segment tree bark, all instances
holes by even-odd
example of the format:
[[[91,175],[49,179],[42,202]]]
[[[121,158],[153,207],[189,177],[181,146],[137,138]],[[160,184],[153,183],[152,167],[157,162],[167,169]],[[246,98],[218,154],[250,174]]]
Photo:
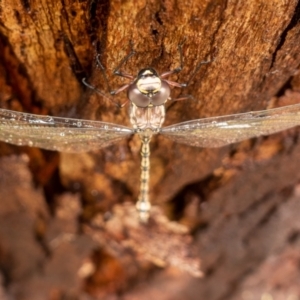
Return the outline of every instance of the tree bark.
[[[3,298],[28,299],[84,299],[86,292],[96,299],[200,299],[219,300],[285,299],[294,300],[300,298],[299,265],[299,212],[300,147],[297,128],[268,137],[263,137],[217,149],[199,149],[173,143],[158,135],[151,144],[151,201],[164,209],[164,214],[192,229],[202,263],[203,278],[195,280],[189,275],[169,269],[164,271],[127,258],[125,252],[121,258],[116,255],[120,251],[105,248],[110,226],[102,226],[100,237],[87,224],[94,223],[98,215],[111,216],[107,212],[118,215],[114,209],[118,203],[135,202],[138,194],[140,169],[139,140],[134,137],[93,153],[81,154],[63,154],[0,143],[0,258]],[[171,79],[183,83],[194,78],[185,90],[172,89],[172,99],[184,93],[192,95],[195,99],[167,104],[166,125],[194,119],[258,110],[299,103],[300,97],[299,65],[300,61],[300,1],[253,1],[157,1],[53,1],[6,1],[0,2],[0,107],[25,112],[104,121],[129,126],[127,107],[122,109],[82,84],[83,78],[110,97],[104,78],[96,63],[97,54],[106,69],[109,85],[115,90],[127,81],[113,74],[113,70],[128,53],[132,44],[136,54],[125,64],[124,69],[135,76],[141,68],[152,66],[160,73],[173,69],[179,65],[178,44],[183,43],[184,69]],[[124,91],[115,97],[120,104],[127,100]],[[212,60],[206,64],[193,76],[198,62]],[[187,243],[185,237],[177,242]]]

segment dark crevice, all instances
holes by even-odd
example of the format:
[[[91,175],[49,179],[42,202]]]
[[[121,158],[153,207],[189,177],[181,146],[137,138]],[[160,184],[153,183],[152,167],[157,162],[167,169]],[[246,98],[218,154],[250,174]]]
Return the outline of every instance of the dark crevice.
[[[252,213],[259,208],[259,206],[263,205],[264,204],[268,201],[272,199],[274,196],[275,195],[280,195],[282,198],[287,199],[292,195],[293,191],[293,186],[288,186],[278,191],[271,191],[262,196],[259,200],[254,202],[249,206],[242,212],[238,215],[240,219],[243,219],[248,215]],[[264,224],[264,222],[264,220],[266,216],[261,220],[262,223],[258,224],[260,225]]]
[[[290,244],[294,244],[298,239],[299,241],[300,235],[300,231],[296,230],[292,232],[291,232],[287,239],[287,242]]]
[[[292,155],[293,152],[295,148],[300,142],[300,135],[296,132],[292,137],[292,145],[291,143],[290,147],[286,148],[286,152],[288,155]]]
[[[54,200],[56,196],[62,194],[67,191],[63,185],[62,185],[60,176],[59,169],[57,168],[52,175],[50,179],[49,179],[44,187],[44,195],[49,208],[52,215],[54,215],[56,210],[56,204]]]
[[[107,35],[107,26],[108,18],[110,14],[110,2],[106,0],[99,0],[101,1],[93,0],[89,0],[87,7],[88,13],[88,18],[86,23],[87,25],[86,29],[89,36],[92,47],[91,51],[94,57],[98,54],[102,54],[106,49]],[[91,74],[95,66],[95,61],[92,59],[90,59],[91,63],[87,66],[86,65],[86,70],[87,74]]]
[[[257,201],[244,212],[240,214],[239,215],[240,218],[245,218],[246,214],[253,212],[253,210],[257,209],[259,205],[260,205],[267,201],[271,200],[277,195],[279,196],[281,200],[279,205],[277,201],[271,206],[265,213],[262,217],[246,236],[244,237],[242,241],[244,245],[247,245],[249,240],[251,236],[255,235],[257,228],[258,230],[263,226],[268,223],[273,216],[278,210],[279,206],[280,205],[285,203],[290,197],[293,193],[293,187],[291,186],[287,186],[279,191],[275,191],[267,193],[267,194],[260,199],[260,201]]]
[[[65,188],[62,184],[59,170],[58,165],[51,174],[49,178],[46,183],[42,184],[36,177],[37,174],[31,169],[36,185],[38,186],[43,185],[44,196],[48,207],[48,210],[51,216],[54,217],[56,213],[58,204],[56,200],[56,197],[70,191]],[[52,254],[52,250],[47,240],[45,239],[44,232],[40,232],[38,226],[35,231],[35,237],[46,257],[50,258]],[[46,221],[44,214],[40,214],[36,217],[40,220],[35,223],[39,224],[47,224],[48,219]],[[56,153],[51,151],[42,150],[46,157],[59,155]],[[36,173],[44,173],[44,171],[47,167],[46,167]],[[47,169],[45,172],[47,174]]]
[[[291,84],[293,77],[290,77],[287,81],[287,82],[283,84],[283,85],[278,92],[277,91],[276,97],[280,97],[284,96],[287,90],[292,89],[292,85]]]
[[[122,201],[111,201],[108,205],[107,199],[104,193],[97,191],[95,195],[91,195],[91,193],[87,191],[83,189],[78,191],[82,196],[82,213],[77,220],[81,223],[90,223],[90,220],[100,212],[106,220],[106,221],[110,219],[112,215],[112,209],[114,205],[118,203],[122,203]],[[111,185],[115,195],[115,199],[127,199],[133,197],[132,192],[130,191],[125,183],[116,179],[108,179],[111,180]]]
[[[77,12],[75,10],[71,10],[71,13],[72,17],[76,17],[77,16]]]
[[[30,112],[34,108],[41,108],[42,101],[37,96],[32,83],[30,77],[27,72],[25,65],[21,64],[14,52],[12,46],[6,36],[0,33],[0,57],[2,58],[1,63],[5,72],[6,84],[12,88],[13,93],[12,98],[17,98],[23,106],[26,111]]]
[[[228,291],[222,296],[218,299],[221,300],[226,300],[234,298],[235,294],[236,296],[237,289],[238,291],[241,286],[241,282],[242,284],[248,276],[253,273],[253,269],[252,268],[248,268],[241,273],[243,274],[238,275],[236,280],[233,281],[229,283]]]
[[[263,204],[273,198],[271,197],[274,195],[273,192],[268,192],[259,199],[259,200],[254,202],[238,215],[240,219],[243,219],[248,215],[252,213],[256,210]]]
[[[173,206],[173,213],[174,219],[178,220],[183,217],[184,209],[188,204],[190,197],[188,197],[192,194],[196,195],[201,199],[200,201],[201,203],[205,202],[209,195],[211,193],[218,188],[221,184],[221,178],[213,175],[210,175],[200,181],[190,184],[186,186],[177,193],[172,200]]]
[[[281,190],[279,193],[280,196],[284,198],[282,199],[287,199],[291,197],[293,195],[294,191],[294,185],[289,185],[291,186],[287,186],[282,189]]]
[[[207,278],[213,276],[216,271],[217,269],[218,271],[218,267],[215,265],[211,265],[213,266],[209,266],[205,271],[205,277]]]
[[[44,224],[46,228],[47,221],[44,215],[38,213],[37,217],[38,221],[36,221],[36,224],[38,224],[37,228],[35,228],[35,237],[37,242],[40,246],[45,256],[49,258],[51,255],[51,250],[46,240],[45,239],[44,232],[40,232],[38,226],[40,226],[40,224]]]
[[[256,226],[256,227],[260,227],[264,225],[269,222],[269,221],[273,215],[277,212],[278,208],[276,204],[272,206],[265,214],[261,219]]]
[[[18,10],[14,10],[14,15],[16,20],[19,25],[23,24],[22,23],[21,17],[19,11]]]
[[[61,13],[62,17],[65,21],[67,25],[68,29],[68,32],[72,32],[70,24],[70,21],[69,16],[66,10],[66,7],[65,0],[61,0],[61,6],[62,4]]]
[[[10,284],[14,282],[13,277],[11,273],[12,272],[11,270],[16,266],[12,266],[14,265],[13,262],[14,261],[10,254],[7,254],[6,256],[5,254],[2,260],[0,260],[0,269],[2,277],[2,281],[1,284],[7,289],[10,285]],[[3,256],[3,252],[2,255],[0,256]],[[1,252],[1,248],[0,250]]]
[[[31,12],[31,7],[30,0],[21,0],[21,3],[24,9],[29,13]]]
[[[163,25],[162,18],[161,20],[159,12],[156,12],[155,14],[155,18],[157,22],[161,25]]]
[[[203,57],[199,58],[196,59],[200,62],[197,63],[200,63],[202,61],[209,61],[209,60],[213,63],[216,58],[218,54],[218,50],[215,46],[215,40],[217,35],[218,37],[219,30],[221,29],[225,19],[226,11],[228,5],[227,1],[223,1],[217,2],[213,1],[209,2],[206,8],[204,13],[205,15],[212,14],[218,9],[218,25],[212,34],[210,32],[210,36],[209,43],[210,45],[208,53],[204,53]],[[194,85],[198,84],[199,80],[196,79],[200,77],[198,73],[193,77]],[[191,20],[195,20],[199,17],[194,16]],[[203,78],[202,75],[200,81],[204,79]],[[210,27],[208,27],[208,30],[210,30]]]
[[[206,14],[213,13],[214,9],[215,6],[219,6],[221,7],[219,10],[219,16],[218,18],[219,22],[217,27],[213,34],[212,34],[210,39],[211,59],[214,60],[214,59],[217,55],[217,49],[214,47],[215,43],[216,36],[218,36],[219,31],[224,23],[226,12],[228,5],[228,1],[226,0],[227,1],[222,1],[218,3],[216,3],[213,1],[208,4],[205,11]],[[206,56],[205,58],[202,58],[202,60],[206,60]]]
[[[82,78],[86,77],[86,74],[77,56],[72,43],[66,35],[63,35],[64,47],[65,52],[68,58],[69,58],[70,66],[75,76],[79,82],[82,82]]]
[[[156,36],[154,37],[157,38],[159,34],[159,31],[156,29],[152,29],[152,35]]]
[[[223,264],[224,262],[224,257],[221,255],[219,255],[217,259],[210,265],[203,269],[204,275],[205,273],[205,278],[207,278],[211,277],[219,270],[219,266]]]
[[[48,205],[50,213],[54,215],[55,209],[55,202],[54,200],[57,195],[63,194],[66,190],[62,184],[59,171],[59,166],[60,154],[55,151],[45,150],[41,150],[41,159],[37,160],[34,158],[30,160],[29,167],[36,187],[42,187],[44,191],[44,196]],[[27,147],[23,147],[23,151],[27,152]]]
[[[99,32],[100,34],[101,43],[102,43],[106,42],[107,38],[107,25],[108,19],[110,12],[110,1],[104,0],[95,1],[97,0],[91,0],[89,3],[88,7],[89,15],[89,24],[90,24],[89,28],[88,28],[91,41],[92,45],[93,44],[98,41],[99,37]]]
[[[281,49],[284,44],[286,40],[287,35],[289,32],[291,30],[297,25],[300,20],[300,0],[295,8],[295,10],[293,16],[289,24],[288,25],[282,33],[278,44],[273,54],[272,60],[270,68],[271,70],[276,60],[278,51]]]
[[[277,212],[278,208],[276,204],[275,204],[270,208],[268,210],[263,216],[251,230],[242,240],[243,245],[246,246],[250,243],[248,242],[253,235],[255,235],[256,231],[258,230],[264,225],[268,223],[273,215]]]

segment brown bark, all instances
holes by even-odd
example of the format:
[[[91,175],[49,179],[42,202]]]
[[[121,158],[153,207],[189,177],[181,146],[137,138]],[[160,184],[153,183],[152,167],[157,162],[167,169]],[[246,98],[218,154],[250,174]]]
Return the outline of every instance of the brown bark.
[[[186,233],[179,233],[159,216],[146,232],[127,222],[113,205],[136,200],[139,186],[139,140],[133,138],[94,153],[80,154],[56,154],[36,149],[0,144],[0,269],[3,299],[10,296],[16,299],[83,299],[85,291],[97,299],[127,299],[200,299],[218,300],[233,299],[296,299],[300,298],[299,266],[299,210],[300,148],[296,128],[270,137],[259,138],[219,149],[199,149],[173,143],[158,135],[151,144],[151,201],[162,207],[170,217],[187,225],[194,231],[205,278],[197,279],[171,269],[162,272],[137,258],[144,250],[138,243],[156,247],[148,238],[158,232],[164,237],[166,250],[171,244],[165,234],[176,244],[175,258],[192,269],[196,261],[188,262],[182,252],[189,249],[177,247],[180,243],[189,243]],[[126,81],[112,74],[113,70],[129,51],[131,41],[137,54],[126,63],[125,69],[134,75],[144,66],[152,66],[162,73],[179,65],[177,45],[184,40],[184,69],[171,80],[188,81],[200,60],[214,60],[201,68],[190,85],[182,93],[194,95],[195,101],[181,101],[168,106],[166,124],[172,124],[187,120],[270,108],[299,102],[300,78],[298,73],[300,60],[300,5],[297,0],[285,1],[174,1],[24,1],[5,1],[0,2],[0,107],[34,113],[99,120],[128,125],[127,109],[121,109],[81,84],[83,77],[109,95],[100,71],[96,68],[95,56],[99,53],[112,87],[117,88]],[[155,252],[155,260],[172,265],[167,257]],[[104,223],[111,210],[120,222]],[[113,247],[113,239],[125,247],[121,249]],[[123,92],[117,99],[121,103],[127,99]],[[182,92],[173,88],[172,96],[177,97]],[[94,221],[104,214],[100,223]]]

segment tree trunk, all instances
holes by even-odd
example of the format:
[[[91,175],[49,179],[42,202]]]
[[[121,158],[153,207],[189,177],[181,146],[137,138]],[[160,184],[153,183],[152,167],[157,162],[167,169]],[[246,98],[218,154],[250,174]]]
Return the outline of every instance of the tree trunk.
[[[122,242],[125,237],[116,229],[126,225],[122,214],[128,208],[116,204],[136,201],[139,188],[140,165],[139,138],[133,137],[93,153],[79,154],[58,153],[0,143],[0,276],[2,280],[1,299],[83,299],[88,294],[97,299],[202,299],[216,300],[300,299],[299,248],[300,224],[299,213],[300,147],[296,128],[267,137],[263,137],[217,149],[200,149],[174,143],[157,135],[151,145],[151,203],[161,207],[170,218],[186,225],[193,231],[204,277],[196,280],[189,275],[171,268],[162,270],[139,260],[150,249],[140,249],[148,231],[144,224],[131,239],[135,255],[115,247],[114,238],[127,249]],[[127,107],[121,109],[112,102],[104,77],[96,61],[97,54],[106,71],[109,84],[114,90],[126,83],[126,79],[113,75],[113,71],[133,46],[136,54],[127,61],[123,69],[135,76],[141,68],[152,66],[160,73],[176,68],[180,62],[178,44],[183,43],[183,70],[169,80],[191,83],[186,89],[172,88],[172,98],[189,94],[195,99],[167,104],[166,125],[199,118],[259,110],[299,103],[300,78],[298,73],[300,61],[300,1],[191,1],[77,1],[4,1],[0,2],[0,96],[1,108],[40,114],[105,121],[130,126]],[[170,225],[166,220],[150,231],[157,243],[151,244],[151,234],[148,241],[156,250],[163,244],[167,256],[161,259],[159,250],[152,255],[152,261],[169,262],[167,257],[172,254],[171,239],[189,246],[188,235],[178,238],[180,229],[161,229]],[[83,78],[108,96],[103,97],[81,83]],[[127,95],[122,91],[113,100],[124,104]],[[195,72],[200,61],[212,61]],[[188,261],[182,256],[175,251],[182,260],[181,266]],[[105,223],[118,215],[118,221]],[[154,234],[159,231],[160,239]]]

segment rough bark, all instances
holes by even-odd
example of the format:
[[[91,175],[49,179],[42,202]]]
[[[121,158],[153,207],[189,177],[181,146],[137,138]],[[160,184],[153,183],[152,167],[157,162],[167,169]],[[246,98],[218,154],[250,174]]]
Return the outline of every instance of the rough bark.
[[[171,269],[164,271],[133,259],[140,254],[137,244],[131,247],[131,252],[114,248],[109,242],[113,236],[119,243],[130,236],[142,243],[143,229],[137,232],[134,224],[124,233],[127,222],[113,222],[113,231],[104,219],[118,214],[114,204],[136,200],[139,186],[139,140],[133,138],[94,153],[80,154],[60,154],[0,143],[0,278],[2,282],[1,299],[83,299],[88,294],[97,299],[200,299],[220,300],[231,299],[284,299],[295,300],[300,297],[299,266],[299,212],[300,148],[297,128],[271,136],[255,139],[219,149],[200,149],[174,144],[159,136],[152,142],[151,173],[151,201],[162,207],[168,216],[187,225],[193,231],[202,263],[203,278],[197,279]],[[99,120],[129,125],[126,108],[120,109],[111,102],[88,89],[80,82],[83,78],[109,95],[101,73],[96,65],[95,56],[101,53],[101,61],[106,68],[110,85],[114,88],[121,86],[125,80],[112,75],[113,70],[129,51],[131,41],[137,54],[124,65],[127,72],[135,74],[144,66],[152,66],[162,73],[179,65],[177,46],[184,40],[184,69],[171,80],[187,81],[201,60],[213,60],[210,64],[204,65],[184,92],[174,88],[171,95],[192,94],[196,101],[182,101],[168,105],[166,125],[192,119],[257,110],[298,103],[300,99],[299,65],[300,61],[300,4],[297,0],[254,1],[169,1],[25,1],[5,0],[0,3],[0,107],[34,113]],[[153,223],[150,232],[160,231],[164,222]],[[127,99],[124,92],[116,99],[121,103]],[[175,241],[185,243],[187,236],[181,236]],[[155,253],[157,261],[169,262]],[[104,214],[99,225],[95,220]],[[171,238],[176,230],[172,228],[169,233]],[[176,258],[185,259],[178,251]],[[96,228],[86,225],[96,223]]]

